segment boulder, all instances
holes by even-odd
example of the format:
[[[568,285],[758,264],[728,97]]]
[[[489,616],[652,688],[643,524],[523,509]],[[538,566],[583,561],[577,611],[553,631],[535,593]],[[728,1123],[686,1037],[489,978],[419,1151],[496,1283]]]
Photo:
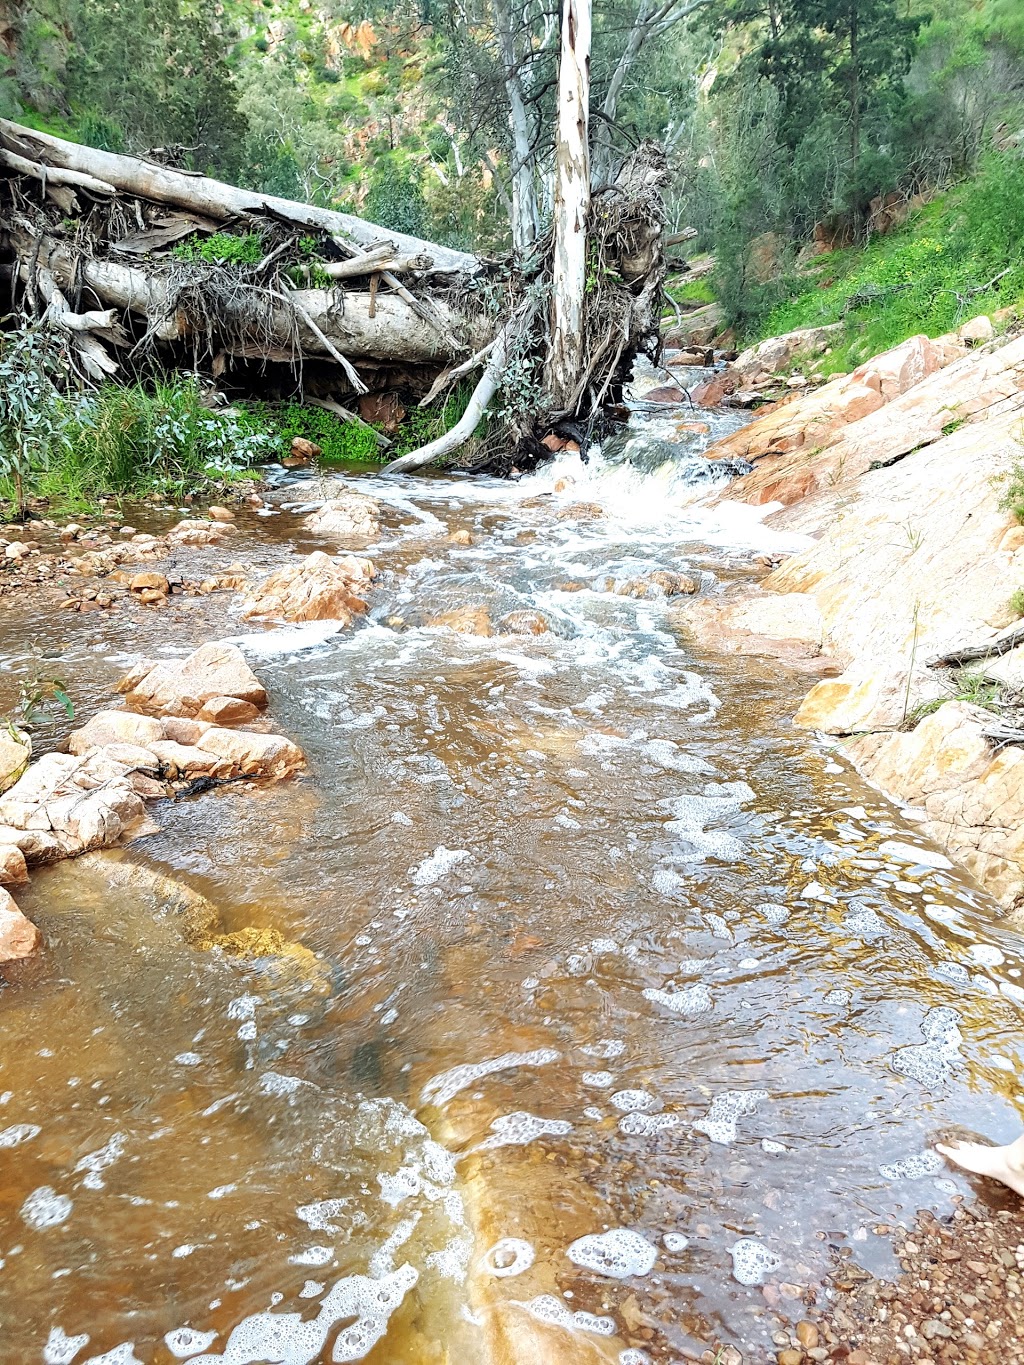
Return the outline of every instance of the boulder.
[[[167,595],[170,591],[169,581],[164,575],[154,572],[141,572],[134,575],[129,582],[129,591],[136,596],[146,593],[155,593],[159,595]]]
[[[244,611],[246,618],[265,617],[289,621],[337,620],[348,626],[356,616],[366,611],[368,603],[361,594],[367,592],[378,572],[370,560],[350,554],[336,561],[322,551],[315,551],[298,564],[279,569],[263,582],[246,601]]]
[[[511,611],[497,623],[497,633],[503,635],[540,635],[548,632],[551,628],[547,619],[541,612],[530,610]]]
[[[887,403],[900,396],[942,367],[942,358],[939,351],[925,335],[917,335],[860,366],[849,376],[852,383],[860,383],[877,390]]]
[[[796,712],[794,723],[802,728],[840,735],[899,728],[922,702],[934,700],[948,694],[937,678],[923,669],[909,670],[901,659],[879,660],[869,656],[853,665],[838,677],[823,679],[811,689]]]
[[[255,719],[259,714],[258,708],[246,701],[227,697],[215,697],[204,703],[197,718],[201,721],[208,721],[217,726],[231,726],[246,723]]]
[[[181,744],[171,740],[163,740],[153,744],[153,751],[159,761],[162,772],[171,780],[193,780],[200,777],[225,778],[231,775],[231,764],[219,762],[212,752],[193,745]]]
[[[315,443],[301,436],[297,436],[292,439],[290,450],[290,454],[293,459],[306,461],[318,457],[321,453],[321,447]]]
[[[766,340],[741,352],[732,364],[731,369],[741,375],[753,375],[764,371],[777,372],[787,367],[795,356],[812,356],[822,354],[843,329],[842,322],[818,327],[801,329]]]
[[[261,710],[267,706],[267,694],[236,645],[211,642],[200,647],[183,661],[141,664],[118,684],[118,690],[125,694],[128,705],[159,714],[193,717],[198,714],[204,703],[216,697],[230,697],[249,702]]]
[[[692,595],[699,590],[699,582],[686,575],[666,570],[656,570],[649,574],[623,581],[611,579],[606,580],[605,591],[637,599],[683,595]]]
[[[21,848],[16,844],[0,843],[0,885],[16,885],[26,883],[29,878],[25,856]]]
[[[19,909],[12,896],[0,887],[0,964],[23,960],[38,952],[42,945],[42,936],[37,928]]]
[[[31,757],[31,741],[29,736],[11,725],[0,726],[0,792],[4,792],[18,781],[27,767]]]
[[[365,543],[377,537],[380,530],[379,514],[380,506],[375,499],[359,493],[345,491],[327,501],[315,512],[306,518],[303,525],[315,535]]]
[[[235,514],[229,509],[222,506],[210,506],[208,509],[208,515],[212,520],[225,523],[235,521]]]
[[[165,738],[160,720],[125,710],[111,710],[100,711],[82,727],[72,732],[67,743],[72,755],[83,755],[92,749],[113,745],[136,746],[142,750],[148,750],[153,742]]]
[[[305,759],[301,749],[285,737],[279,735],[211,727],[200,738],[198,748],[208,756],[214,756],[230,769],[232,775],[266,777],[280,779],[292,775],[304,767]]]
[[[956,335],[963,342],[970,346],[976,346],[993,339],[995,333],[992,321],[986,315],[980,315],[965,323],[959,328]]]

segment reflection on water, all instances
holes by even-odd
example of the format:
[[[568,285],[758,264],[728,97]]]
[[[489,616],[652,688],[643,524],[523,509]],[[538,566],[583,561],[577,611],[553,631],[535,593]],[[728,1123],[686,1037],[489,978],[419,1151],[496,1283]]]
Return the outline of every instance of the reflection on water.
[[[793,1313],[838,1244],[883,1267],[887,1244],[872,1229],[965,1188],[930,1151],[943,1125],[960,1124],[1006,1139],[1017,1129],[1021,962],[987,899],[842,763],[788,724],[804,681],[765,661],[698,656],[677,632],[687,607],[605,590],[659,569],[685,573],[713,592],[758,548],[787,548],[756,521],[764,509],[703,509],[677,466],[645,472],[595,459],[586,471],[566,463],[514,486],[445,478],[367,485],[386,499],[381,546],[370,549],[385,575],[369,621],[299,650],[295,636],[252,636],[277,722],[307,750],[310,774],[284,787],[223,790],[154,810],[163,831],[129,850],[40,871],[21,900],[51,945],[42,968],[0,993],[0,1310],[5,1360],[95,1363],[514,1360],[527,1323],[544,1333],[549,1360],[676,1360],[681,1347],[722,1339],[766,1359],[775,1310]],[[130,656],[191,639],[155,615],[132,630],[120,620],[66,627],[71,689],[96,704]],[[318,957],[252,959],[194,946],[194,915],[216,916],[221,932],[269,928]],[[278,563],[300,536],[297,513],[247,525],[230,557]],[[464,634],[428,624],[454,608],[485,612],[496,634]],[[516,610],[540,615],[542,634],[500,634],[496,623]],[[26,619],[7,607],[2,650],[13,660]]]

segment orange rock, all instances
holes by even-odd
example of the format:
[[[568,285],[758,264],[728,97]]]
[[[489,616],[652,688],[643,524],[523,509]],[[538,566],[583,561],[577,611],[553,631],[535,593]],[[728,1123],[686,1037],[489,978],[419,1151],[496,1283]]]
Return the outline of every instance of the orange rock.
[[[38,929],[19,909],[12,896],[0,887],[0,964],[22,960],[35,954],[42,947],[42,935]]]
[[[169,593],[170,587],[168,580],[164,575],[153,572],[141,572],[134,575],[129,582],[129,590],[134,594],[141,594],[147,592],[155,592],[159,595],[165,595]]]
[[[495,634],[490,618],[485,608],[463,607],[444,612],[425,623],[431,627],[443,627],[459,633],[472,634],[489,637]]]

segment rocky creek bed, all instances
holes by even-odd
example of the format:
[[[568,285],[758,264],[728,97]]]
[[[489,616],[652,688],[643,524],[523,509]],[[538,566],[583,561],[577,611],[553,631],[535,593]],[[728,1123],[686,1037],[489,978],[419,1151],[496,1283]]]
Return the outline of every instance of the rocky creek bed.
[[[192,1361],[568,1362],[1016,1360],[1018,1211],[973,1203],[983,1185],[945,1167],[933,1144],[954,1131],[1007,1141],[1020,1129],[1022,953],[998,901],[945,855],[932,829],[866,784],[840,746],[790,724],[815,673],[844,667],[827,640],[730,654],[722,616],[771,599],[770,580],[817,551],[788,514],[694,481],[694,463],[719,432],[693,430],[693,412],[665,408],[615,460],[560,461],[517,486],[449,477],[414,482],[290,477],[224,518],[151,512],[146,529],[98,544],[45,527],[17,564],[51,566],[0,602],[5,705],[34,666],[29,640],[56,649],[78,707],[69,754],[41,755],[6,793],[6,840],[53,838],[77,858],[32,857],[13,894],[43,944],[4,971],[0,1068],[0,1319],[12,1360],[120,1365]],[[139,822],[81,821],[80,801],[97,803],[95,777],[133,791]],[[47,767],[86,786],[43,821],[24,796]],[[691,454],[643,459],[685,423]]]

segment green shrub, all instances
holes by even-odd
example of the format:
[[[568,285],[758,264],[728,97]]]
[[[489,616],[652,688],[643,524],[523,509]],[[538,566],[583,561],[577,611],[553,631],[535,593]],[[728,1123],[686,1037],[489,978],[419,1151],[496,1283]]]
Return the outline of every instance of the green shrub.
[[[202,261],[213,264],[228,265],[258,264],[264,254],[262,240],[258,233],[239,235],[223,232],[218,232],[206,237],[197,234],[176,245],[171,254],[178,259],[188,261]]]
[[[1008,605],[1016,618],[1024,617],[1024,588],[1018,588],[1011,595]]]
[[[271,455],[279,458],[288,455],[293,440],[298,436],[320,446],[322,462],[328,464],[359,464],[376,463],[389,456],[366,428],[340,419],[325,409],[294,402],[282,403],[246,402],[237,405],[247,429],[262,436]]]

